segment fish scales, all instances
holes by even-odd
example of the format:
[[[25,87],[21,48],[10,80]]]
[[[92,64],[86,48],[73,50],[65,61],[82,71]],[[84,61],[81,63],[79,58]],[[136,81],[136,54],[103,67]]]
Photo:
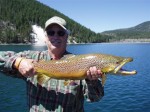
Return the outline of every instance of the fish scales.
[[[122,66],[127,63],[133,60],[132,58],[128,58],[115,56],[111,55],[103,54],[82,54],[84,55],[79,55],[69,56],[63,59],[58,60],[44,61],[40,61],[36,63],[34,63],[35,68],[38,74],[42,74],[46,76],[46,77],[60,79],[82,79],[86,78],[86,74],[87,70],[89,70],[90,67],[95,66],[98,68],[96,69],[101,69],[101,71],[105,74],[111,73],[116,74],[129,75],[136,74],[136,71],[121,71]],[[42,77],[41,75],[40,79]]]
[[[87,57],[80,55],[82,56],[75,56],[75,57],[63,60],[54,60],[47,62],[45,62],[43,61],[36,64],[35,65],[36,69],[37,67],[37,71],[40,71],[41,69],[45,70],[41,72],[49,72],[52,78],[56,72],[58,76],[58,74],[62,75],[59,77],[63,77],[66,73],[67,75],[67,76],[65,76],[66,79],[67,77],[68,76],[69,79],[69,77],[73,77],[78,76],[73,74],[81,74],[82,71],[82,75],[85,75],[87,70],[88,70],[90,66],[95,66],[97,65],[96,61],[97,62],[95,59],[95,57],[90,57],[89,59],[89,56],[85,56]],[[79,78],[81,78],[80,76]]]

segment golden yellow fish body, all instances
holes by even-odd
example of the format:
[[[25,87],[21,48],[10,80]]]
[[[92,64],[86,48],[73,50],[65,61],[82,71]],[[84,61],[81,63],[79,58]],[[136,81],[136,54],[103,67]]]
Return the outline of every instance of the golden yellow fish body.
[[[43,76],[51,78],[62,79],[73,79],[71,80],[78,79],[82,79],[86,78],[86,74],[87,70],[89,70],[90,67],[95,66],[99,69],[104,73],[106,74],[109,73],[117,74],[128,75],[136,74],[136,71],[124,71],[121,69],[123,65],[133,60],[132,58],[127,58],[115,56],[103,54],[85,54],[81,55],[69,55],[64,58],[59,60],[43,61],[39,61],[39,62],[34,64],[36,70],[39,75],[38,79],[41,84],[45,79]]]

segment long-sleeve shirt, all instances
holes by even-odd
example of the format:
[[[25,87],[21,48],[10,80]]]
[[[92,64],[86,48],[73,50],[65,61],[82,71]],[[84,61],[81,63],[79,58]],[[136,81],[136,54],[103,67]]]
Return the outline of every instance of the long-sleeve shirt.
[[[50,80],[45,83],[41,85],[38,84],[37,79],[37,75],[27,78],[22,76],[17,70],[13,68],[13,64],[16,58],[21,57],[28,58],[26,59],[44,60],[46,61],[51,60],[51,56],[49,55],[48,51],[25,51],[17,53],[16,53],[12,51],[7,51],[5,52],[0,52],[0,71],[3,72],[9,76],[10,76],[22,79],[26,81],[27,87],[27,91],[29,111],[32,112],[84,112],[83,103],[84,105],[84,99],[91,102],[99,101],[103,96],[104,94],[104,90],[103,88],[100,80],[88,81],[90,80],[67,80],[69,83],[66,85],[63,84],[67,81],[65,80],[59,80],[51,78]],[[68,52],[65,52],[64,56],[68,54]]]

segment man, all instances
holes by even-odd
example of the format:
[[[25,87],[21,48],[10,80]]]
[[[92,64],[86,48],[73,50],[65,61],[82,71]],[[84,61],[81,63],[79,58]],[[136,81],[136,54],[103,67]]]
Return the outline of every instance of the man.
[[[32,112],[53,112],[51,111],[60,112],[83,112],[84,110],[83,106],[84,102],[84,98],[88,101],[94,102],[95,101],[99,101],[102,97],[104,94],[104,92],[100,79],[102,74],[100,70],[97,70],[95,66],[94,67],[90,67],[88,71],[87,72],[87,78],[84,80],[71,80],[69,84],[65,85],[64,84],[65,80],[50,79],[49,81],[41,85],[40,86],[37,82],[36,72],[34,69],[33,61],[35,60],[37,61],[41,59],[44,59],[45,61],[50,60],[58,60],[70,53],[66,51],[67,41],[69,33],[69,32],[65,26],[66,26],[66,21],[59,17],[55,16],[46,21],[45,26],[46,39],[45,40],[48,50],[40,52],[41,51],[26,51],[17,53],[10,51],[12,52],[1,52],[0,55],[0,67],[1,71],[4,71],[8,73],[12,76],[24,79],[26,81],[27,85],[27,91],[28,101],[29,111]]]

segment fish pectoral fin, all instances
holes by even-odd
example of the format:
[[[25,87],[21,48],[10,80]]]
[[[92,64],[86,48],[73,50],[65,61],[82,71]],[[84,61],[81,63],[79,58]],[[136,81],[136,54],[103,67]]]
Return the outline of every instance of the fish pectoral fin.
[[[106,75],[105,74],[106,73],[102,74],[102,86],[104,86],[106,79]]]
[[[64,86],[65,86],[69,85],[70,81],[71,80],[65,80],[64,82]]]
[[[43,74],[38,74],[37,76],[37,80],[40,85],[41,85],[45,83],[49,80],[50,80],[50,77],[47,76]]]

